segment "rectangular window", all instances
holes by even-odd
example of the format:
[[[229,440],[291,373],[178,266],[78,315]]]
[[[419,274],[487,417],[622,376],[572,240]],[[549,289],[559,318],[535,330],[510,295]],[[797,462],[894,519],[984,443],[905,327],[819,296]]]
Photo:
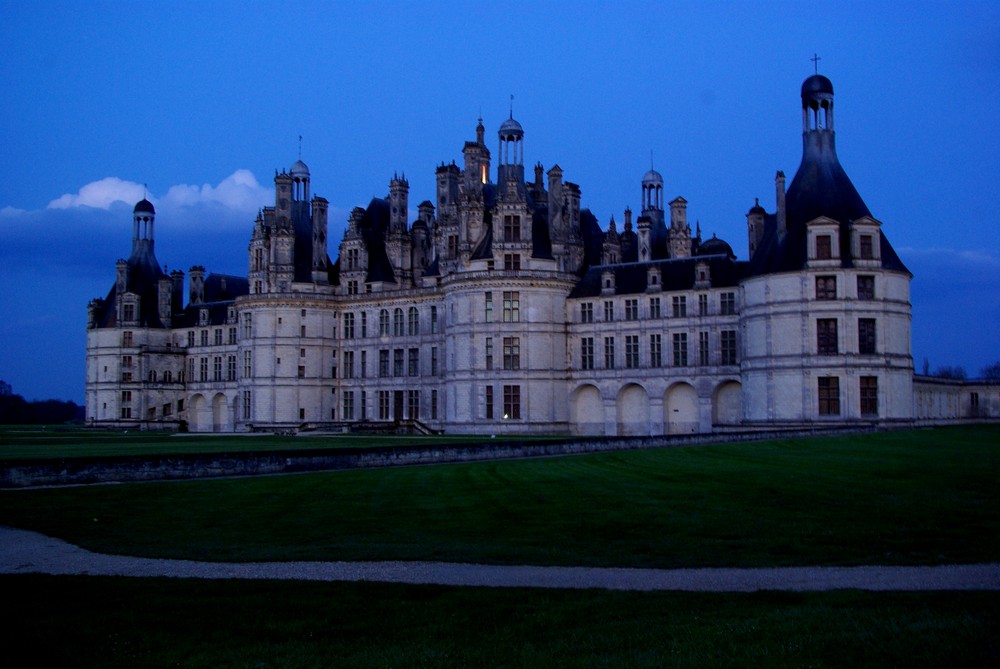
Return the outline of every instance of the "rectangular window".
[[[417,336],[420,334],[419,319],[419,310],[415,307],[410,307],[408,311],[407,322],[407,334],[410,336]]]
[[[200,358],[199,371],[199,380],[204,382],[208,381],[208,359],[209,358],[205,357]]]
[[[223,368],[221,356],[215,356],[213,359],[213,380],[217,382],[222,381]]]
[[[585,337],[581,339],[581,369],[586,370],[594,369],[594,337]]]
[[[135,321],[135,304],[124,304],[123,307],[123,320],[126,322]]]
[[[188,380],[194,383],[195,379],[195,359],[191,357],[188,361]]]
[[[706,366],[710,364],[709,332],[699,332],[699,365]]]
[[[347,283],[347,291],[349,295],[355,295],[359,294],[359,282],[356,280],[349,280]]]
[[[251,338],[253,333],[252,332],[252,314],[248,313],[243,313],[243,338]],[[193,345],[193,342],[189,342],[190,345]]]
[[[355,406],[354,401],[354,391],[344,391],[342,398],[343,404],[343,408],[342,415],[344,420],[354,420],[354,410]]]
[[[133,331],[124,331],[122,334],[122,347],[131,347],[133,344]]]
[[[860,379],[860,411],[862,416],[874,416],[878,415],[878,388],[877,377],[873,376],[862,376]]]
[[[404,323],[403,312],[401,308],[395,308],[393,314],[393,336],[403,336],[404,332]]]
[[[652,297],[649,301],[650,318],[655,319],[661,318],[661,301],[659,297]]]
[[[485,418],[489,420],[494,419],[494,393],[493,386],[487,385],[485,388],[485,398],[484,400]]]
[[[625,356],[626,354],[625,364],[626,368],[634,369],[639,367],[639,335],[626,335],[626,343]]]
[[[857,295],[859,300],[875,300],[875,277],[868,275],[859,275],[857,278]]]
[[[860,318],[858,321],[858,338],[859,354],[868,355],[876,353],[876,319]]]
[[[683,367],[688,365],[688,348],[687,333],[673,333],[673,366],[678,367]]]
[[[438,420],[438,392],[435,388],[435,390],[431,390],[431,420]]]
[[[343,371],[343,378],[348,379],[354,378],[354,351],[343,351],[343,363],[342,367]]]
[[[723,330],[721,333],[721,365],[737,365],[737,351],[736,330]]]
[[[306,369],[304,365],[299,365],[297,369],[297,372],[298,378],[305,378],[306,373],[305,372]]]
[[[386,348],[379,351],[379,377],[389,377],[389,352]]]
[[[818,377],[818,411],[820,416],[840,416],[839,377]]]
[[[838,352],[838,331],[836,319],[817,319],[817,353],[820,355],[836,355]]]
[[[200,342],[201,346],[209,346],[209,341],[208,330],[200,330]]]
[[[832,253],[831,236],[827,235],[818,235],[816,238],[816,258],[820,260],[828,260],[832,258]]]
[[[604,369],[615,369],[615,341],[613,337],[604,337]]]
[[[861,235],[859,240],[860,244],[860,259],[874,259],[873,244],[873,237],[870,235]]]
[[[248,351],[244,351],[243,358],[243,378],[252,378],[252,351]]]
[[[436,306],[432,306],[430,309],[431,323],[431,333],[436,334],[439,332],[438,311]]]
[[[390,391],[378,391],[378,420],[385,421],[390,419]]]
[[[698,310],[699,316],[708,316],[708,295],[704,294],[698,294]]]
[[[419,419],[419,399],[420,395],[418,390],[407,390],[407,416],[411,419]]]
[[[638,320],[638,299],[625,299],[625,321],[633,321]]]
[[[409,377],[414,377],[419,375],[419,349],[415,348],[410,348],[408,351],[407,372]]]
[[[220,327],[214,330],[214,345],[218,346],[222,345],[223,341],[223,331]]]
[[[367,312],[360,312],[360,336],[363,338],[367,337]]]
[[[493,337],[487,337],[485,344],[485,366],[487,370],[493,370],[493,358],[494,354],[493,345]]]
[[[379,313],[379,336],[389,336],[389,315],[388,310],[382,309]]]
[[[459,249],[459,243],[457,235],[449,235],[448,240],[448,251],[447,255],[448,259],[454,259],[458,257]]]
[[[580,304],[580,318],[581,322],[586,323],[590,323],[594,321],[593,314],[593,303],[587,302]]]
[[[835,276],[817,276],[815,280],[816,300],[833,300],[837,299],[837,281]]]
[[[723,292],[720,296],[720,313],[724,315],[733,315],[736,313],[735,292]]]
[[[650,334],[650,366],[654,368],[658,368],[662,366],[662,338],[660,334]]]
[[[686,317],[686,296],[672,296],[673,316],[675,318]]]
[[[503,368],[506,370],[516,370],[520,369],[520,350],[519,337],[503,337]]]
[[[431,376],[438,376],[438,347],[431,347]]]
[[[485,293],[485,322],[493,322],[493,294],[490,290]]]
[[[195,331],[188,331],[187,336],[188,343],[188,347],[195,347]]]
[[[343,338],[348,339],[353,339],[355,336],[355,315],[352,313],[345,313],[343,316]]]
[[[521,398],[519,385],[503,385],[504,419],[520,420],[521,416]]]
[[[229,327],[228,330],[228,345],[235,345],[237,342],[237,327]]]
[[[512,215],[504,215],[504,233],[504,241],[509,242],[521,242],[521,225],[520,216]]]
[[[367,420],[368,417],[367,412],[367,392],[363,390],[360,391],[359,412],[359,416],[361,420]]]
[[[360,353],[360,357],[359,372],[361,378],[367,378],[367,351],[362,350]]]
[[[251,391],[245,389],[242,393],[242,397],[243,419],[248,421],[251,417]]]
[[[610,322],[614,321],[614,303],[611,301],[604,301],[604,322]]]
[[[503,322],[520,322],[519,292],[515,291],[503,291]]]
[[[520,254],[504,254],[504,269],[508,271],[519,271],[521,268],[521,258]]]
[[[403,376],[404,368],[404,353],[403,349],[393,349],[393,377],[399,377]]]
[[[237,371],[236,355],[228,355],[227,358],[227,381],[236,381]]]

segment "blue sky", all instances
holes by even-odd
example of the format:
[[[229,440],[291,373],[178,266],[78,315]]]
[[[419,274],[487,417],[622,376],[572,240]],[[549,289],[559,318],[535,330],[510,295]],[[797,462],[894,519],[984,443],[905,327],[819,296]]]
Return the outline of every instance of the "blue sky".
[[[247,245],[257,208],[271,203],[274,170],[294,163],[302,134],[302,157],[312,171],[313,191],[331,201],[331,257],[351,209],[387,193],[392,172],[406,172],[412,206],[432,196],[435,166],[456,159],[481,113],[491,148],[514,94],[513,113],[525,128],[525,161],[560,165],[602,224],[639,204],[640,180],[651,161],[664,176],[666,199],[683,196],[706,237],[717,233],[746,259],[745,214],[756,198],[773,211],[775,170],[793,176],[801,156],[800,83],[813,72],[812,53],[835,86],[837,143],[840,161],[912,273],[914,365],[962,365],[972,374],[1000,358],[1000,229],[994,193],[999,182],[1000,10],[996,3],[944,3],[816,2],[372,2],[352,3],[284,2],[0,2],[0,89],[5,92],[0,118],[4,157],[0,167],[0,376],[26,397],[83,400],[86,303],[111,288],[115,260],[130,253],[131,208],[146,186],[157,208],[156,253],[172,269],[204,264],[210,271],[245,274]]]

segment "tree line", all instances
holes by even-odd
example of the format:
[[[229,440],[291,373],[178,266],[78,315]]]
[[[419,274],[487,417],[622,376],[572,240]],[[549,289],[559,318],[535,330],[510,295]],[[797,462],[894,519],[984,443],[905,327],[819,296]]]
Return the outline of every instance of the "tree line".
[[[71,401],[51,400],[27,401],[21,396],[13,393],[12,385],[0,379],[0,424],[59,424],[76,421],[83,421],[85,416],[85,408]]]

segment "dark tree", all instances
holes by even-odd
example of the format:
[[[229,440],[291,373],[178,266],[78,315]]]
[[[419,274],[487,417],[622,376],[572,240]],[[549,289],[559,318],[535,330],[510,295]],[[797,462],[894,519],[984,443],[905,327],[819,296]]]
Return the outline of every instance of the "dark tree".
[[[1000,360],[986,367],[981,370],[981,378],[992,380],[1000,380]]]
[[[938,367],[934,374],[934,376],[951,379],[965,380],[967,376],[965,369],[960,366],[941,366],[943,367]]]

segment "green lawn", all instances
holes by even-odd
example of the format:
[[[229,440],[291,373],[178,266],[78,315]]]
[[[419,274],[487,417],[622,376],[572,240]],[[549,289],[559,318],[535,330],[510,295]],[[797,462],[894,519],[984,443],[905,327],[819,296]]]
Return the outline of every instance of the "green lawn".
[[[718,594],[513,590],[398,585],[23,576],[0,576],[6,610],[15,612],[0,629],[6,667],[188,667],[192,668],[419,667],[657,668],[792,667],[944,667],[949,669],[994,666],[1000,652],[1000,600],[995,593],[865,593],[861,592]]]
[[[552,437],[520,437],[479,435],[451,435],[429,436],[334,434],[317,434],[303,433],[299,436],[264,434],[183,434],[168,432],[140,431],[103,431],[61,426],[1,426],[0,431],[0,461],[41,458],[59,458],[206,453],[234,453],[259,451],[396,446],[475,443],[510,440],[546,440]]]
[[[748,566],[876,564],[923,564],[1000,561],[1000,426],[909,431],[840,437],[619,452],[584,456],[237,479],[0,492],[0,523],[40,531],[98,551],[207,560],[303,560],[419,559],[474,562],[616,566]]]

